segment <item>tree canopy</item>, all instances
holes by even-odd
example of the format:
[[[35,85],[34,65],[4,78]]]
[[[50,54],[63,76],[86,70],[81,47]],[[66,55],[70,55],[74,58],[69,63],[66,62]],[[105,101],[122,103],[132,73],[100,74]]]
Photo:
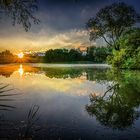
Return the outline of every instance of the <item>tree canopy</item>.
[[[140,69],[140,28],[133,28],[131,29],[126,32],[120,37],[119,41],[117,41],[117,45],[121,47],[120,51],[115,51],[114,49],[113,54],[112,56],[108,56],[108,58],[107,58],[109,63],[113,65],[114,67],[123,68],[136,69]]]
[[[133,7],[126,4],[122,2],[118,2],[120,3],[115,3],[111,5],[107,6],[103,8],[97,13],[95,17],[89,19],[86,25],[88,32],[89,30],[90,39],[91,41],[99,38],[103,38],[107,45],[114,47],[117,50],[121,49],[117,46],[116,42],[124,32],[125,31],[134,25],[135,23],[140,22],[140,15],[137,13]]]
[[[44,59],[44,62],[50,63],[51,62],[74,62],[78,61],[83,62],[81,61],[85,62],[84,61],[88,62],[103,63],[105,62],[107,57],[111,52],[110,48],[108,46],[108,48],[103,47],[99,47],[91,46],[92,47],[88,47],[86,51],[83,52],[77,49],[53,49],[55,50],[49,49],[51,50],[46,51]]]
[[[30,28],[31,26],[31,22],[32,23],[38,24],[39,23],[39,19],[36,18],[33,14],[37,9],[37,1],[35,0],[0,0],[0,8],[1,12],[5,14],[7,16],[11,17],[12,19],[12,21],[13,25],[17,24],[21,24],[27,32]]]
[[[63,62],[76,61],[80,61],[82,55],[81,52],[77,51],[79,50],[71,49],[70,50],[64,49],[53,49],[55,50],[49,49],[51,50],[46,51],[45,58],[45,62]]]

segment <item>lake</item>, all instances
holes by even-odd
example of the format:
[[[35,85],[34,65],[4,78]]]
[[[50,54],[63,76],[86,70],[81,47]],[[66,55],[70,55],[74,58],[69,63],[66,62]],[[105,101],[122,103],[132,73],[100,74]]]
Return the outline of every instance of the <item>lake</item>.
[[[30,139],[49,140],[98,140],[102,139],[109,140],[125,140],[140,139],[140,71],[129,71],[123,70],[119,71],[111,69],[109,65],[75,65],[65,65],[33,64],[11,64],[9,65],[0,65],[0,135],[0,139],[8,138],[13,140],[26,138]]]

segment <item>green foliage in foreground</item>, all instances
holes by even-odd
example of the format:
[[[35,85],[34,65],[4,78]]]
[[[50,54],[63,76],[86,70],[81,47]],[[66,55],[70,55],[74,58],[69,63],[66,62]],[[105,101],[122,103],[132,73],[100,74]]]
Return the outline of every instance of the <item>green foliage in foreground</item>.
[[[113,53],[113,55],[108,57],[108,62],[114,67],[122,68],[135,69],[140,69],[140,28],[134,28],[129,30],[124,34],[123,35],[117,43],[117,45],[121,46],[119,51],[114,50]]]

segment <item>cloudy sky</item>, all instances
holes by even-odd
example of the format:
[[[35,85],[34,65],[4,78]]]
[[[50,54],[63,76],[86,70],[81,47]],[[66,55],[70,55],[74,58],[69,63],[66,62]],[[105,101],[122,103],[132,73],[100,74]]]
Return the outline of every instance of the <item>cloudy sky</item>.
[[[52,48],[52,49],[57,48],[75,48],[83,46],[84,47],[94,44],[95,44],[95,42],[91,42],[89,41],[87,33],[85,29],[85,24],[88,20],[89,18],[94,16],[98,11],[101,8],[114,2],[121,1],[119,0],[38,0],[38,12],[36,13],[36,17],[38,17],[41,21],[39,25],[32,25],[32,27],[29,32],[25,32],[21,25],[13,26],[12,25],[10,19],[0,19],[0,51],[5,49],[9,49],[14,52],[17,53],[20,51],[36,51],[41,50],[43,51]],[[133,6],[134,6],[137,11],[140,12],[139,0],[123,0],[124,2]],[[98,40],[97,44],[102,44],[102,42]]]

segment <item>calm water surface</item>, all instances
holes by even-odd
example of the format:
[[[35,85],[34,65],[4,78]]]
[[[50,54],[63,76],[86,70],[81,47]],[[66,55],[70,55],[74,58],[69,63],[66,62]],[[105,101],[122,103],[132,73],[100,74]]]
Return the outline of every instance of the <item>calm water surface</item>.
[[[0,138],[19,139],[25,138],[44,140],[94,140],[103,139],[110,140],[114,139],[118,140],[120,139],[124,140],[129,139],[140,139],[140,107],[139,109],[140,101],[140,71],[116,71],[111,69],[104,65],[103,67],[89,66],[69,66],[61,65],[60,67],[35,64],[22,64],[24,65],[16,64],[9,65],[1,65],[0,70]]]

